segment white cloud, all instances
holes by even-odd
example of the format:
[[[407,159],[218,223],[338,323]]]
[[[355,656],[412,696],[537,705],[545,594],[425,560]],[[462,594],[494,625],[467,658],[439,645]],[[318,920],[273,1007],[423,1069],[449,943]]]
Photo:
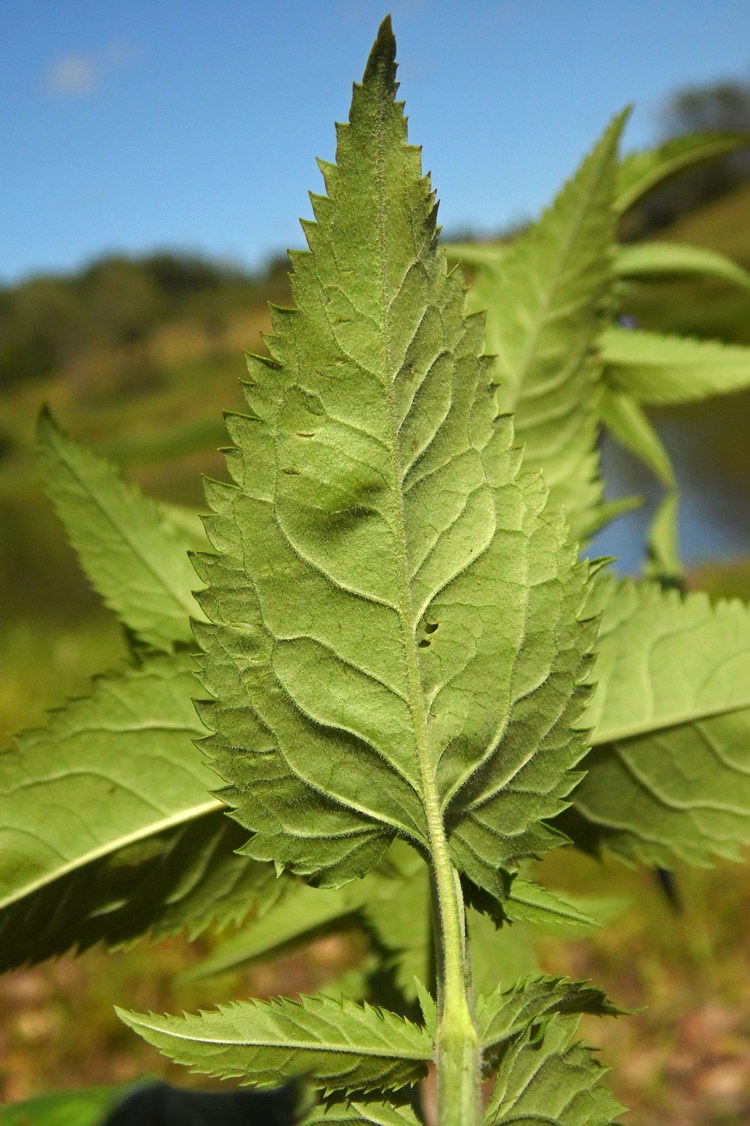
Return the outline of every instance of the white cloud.
[[[51,93],[63,97],[79,97],[87,95],[93,91],[97,83],[97,68],[94,58],[90,55],[70,53],[58,58],[49,67],[47,73],[47,87]]]
[[[51,61],[46,71],[44,85],[48,92],[55,97],[64,98],[82,98],[90,95],[113,73],[130,65],[139,54],[138,48],[134,44],[118,40],[94,51],[66,53]]]

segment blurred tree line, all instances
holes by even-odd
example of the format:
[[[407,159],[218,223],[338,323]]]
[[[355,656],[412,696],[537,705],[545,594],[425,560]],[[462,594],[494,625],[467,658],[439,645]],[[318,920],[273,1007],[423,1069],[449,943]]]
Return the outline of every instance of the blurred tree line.
[[[67,369],[87,355],[125,355],[138,361],[142,371],[148,368],[144,347],[150,335],[160,326],[170,322],[190,322],[199,326],[208,338],[219,343],[231,319],[268,300],[282,301],[288,292],[286,256],[273,260],[262,273],[250,274],[237,268],[186,254],[162,252],[140,257],[117,255],[100,258],[72,276],[40,276],[0,289],[0,388]]]

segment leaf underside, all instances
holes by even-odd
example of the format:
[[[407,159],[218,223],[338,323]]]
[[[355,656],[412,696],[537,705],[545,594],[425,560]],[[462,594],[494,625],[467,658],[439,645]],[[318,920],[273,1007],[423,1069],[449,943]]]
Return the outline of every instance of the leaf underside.
[[[118,1012],[122,1020],[175,1062],[189,1064],[193,1070],[216,1077],[236,1077],[253,1086],[274,1086],[296,1076],[308,1076],[324,1090],[372,1091],[398,1089],[423,1077],[432,1054],[432,1039],[425,1029],[387,1012],[346,1000],[337,1001],[323,997],[304,997],[297,1001],[279,998],[266,1002],[236,1002],[199,1015],[175,1017]]]
[[[124,624],[145,644],[169,652],[175,643],[192,643],[190,617],[202,616],[191,591],[197,583],[186,550],[200,546],[202,540],[172,506],[162,505],[143,494],[134,484],[127,482],[108,460],[77,442],[58,428],[48,411],[43,411],[38,422],[37,447],[46,487],[82,565],[93,586]]]
[[[750,842],[750,757],[747,734],[750,721],[750,609],[740,602],[721,602],[713,607],[705,594],[664,593],[653,584],[616,583],[607,580],[597,584],[597,597],[603,612],[597,664],[597,685],[590,714],[594,747],[585,760],[586,775],[574,794],[574,810],[592,824],[599,845],[622,856],[668,867],[677,858],[704,865],[715,855],[739,860],[741,844]]]
[[[415,148],[407,145],[402,103],[396,103],[392,43],[381,38],[354,96],[350,124],[338,127],[337,165],[322,164],[328,195],[312,197],[316,222],[304,224],[310,251],[292,255],[295,310],[275,310],[269,359],[249,359],[248,415],[230,417],[232,485],[209,484],[208,536],[219,555],[200,558],[197,570],[209,588],[199,599],[211,622],[197,631],[205,653],[203,680],[211,699],[200,713],[216,735],[206,743],[212,762],[228,784],[237,819],[254,833],[247,850],[258,859],[273,859],[322,884],[340,884],[371,869],[397,834],[429,850],[428,816],[443,816],[455,862],[476,882],[503,893],[498,873],[556,840],[540,821],[558,811],[585,743],[577,729],[593,625],[580,622],[587,571],[576,564],[561,519],[544,514],[545,494],[537,478],[521,477],[510,424],[498,415],[490,361],[482,358],[482,318],[464,316],[463,283],[437,246],[434,197]]]
[[[215,919],[225,923],[243,917],[256,899],[272,899],[278,892],[272,868],[234,854],[247,835],[223,814],[224,806],[207,792],[217,782],[192,741],[203,732],[190,700],[197,688],[189,657],[151,657],[139,668],[96,680],[91,697],[75,701],[51,714],[48,726],[19,735],[17,748],[0,755],[0,964],[4,969],[103,941],[112,947],[132,940],[150,930],[156,938],[186,927],[194,935]]]
[[[614,236],[612,201],[617,163],[617,144],[625,117],[619,116],[546,213],[508,246],[500,246],[496,263],[480,261],[469,296],[471,310],[487,309],[486,351],[495,358],[502,407],[514,412],[516,433],[524,445],[524,467],[531,472],[543,469],[554,508],[565,508],[575,536],[591,531],[602,496],[597,447],[602,368],[592,346],[607,313],[611,286],[611,246]]]

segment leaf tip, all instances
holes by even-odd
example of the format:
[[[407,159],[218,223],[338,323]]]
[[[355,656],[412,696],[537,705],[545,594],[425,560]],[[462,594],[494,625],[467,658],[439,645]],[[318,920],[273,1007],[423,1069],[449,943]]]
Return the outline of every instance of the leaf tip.
[[[387,15],[381,24],[367,63],[363,78],[363,84],[373,81],[381,81],[385,87],[395,93],[396,87],[396,42],[392,27],[391,15]]]

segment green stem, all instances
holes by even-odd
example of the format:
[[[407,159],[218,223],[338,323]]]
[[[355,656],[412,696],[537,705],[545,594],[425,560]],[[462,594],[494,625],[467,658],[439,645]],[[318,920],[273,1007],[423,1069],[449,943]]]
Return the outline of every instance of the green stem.
[[[441,819],[440,830],[441,843],[433,837],[433,886],[437,909],[438,997],[439,1001],[438,1022],[435,1042],[438,1088],[438,1126],[473,1126],[481,1122],[479,1077],[480,1069],[480,1046],[473,1014],[471,979],[465,933],[465,919],[463,899],[459,877],[451,862]]]

